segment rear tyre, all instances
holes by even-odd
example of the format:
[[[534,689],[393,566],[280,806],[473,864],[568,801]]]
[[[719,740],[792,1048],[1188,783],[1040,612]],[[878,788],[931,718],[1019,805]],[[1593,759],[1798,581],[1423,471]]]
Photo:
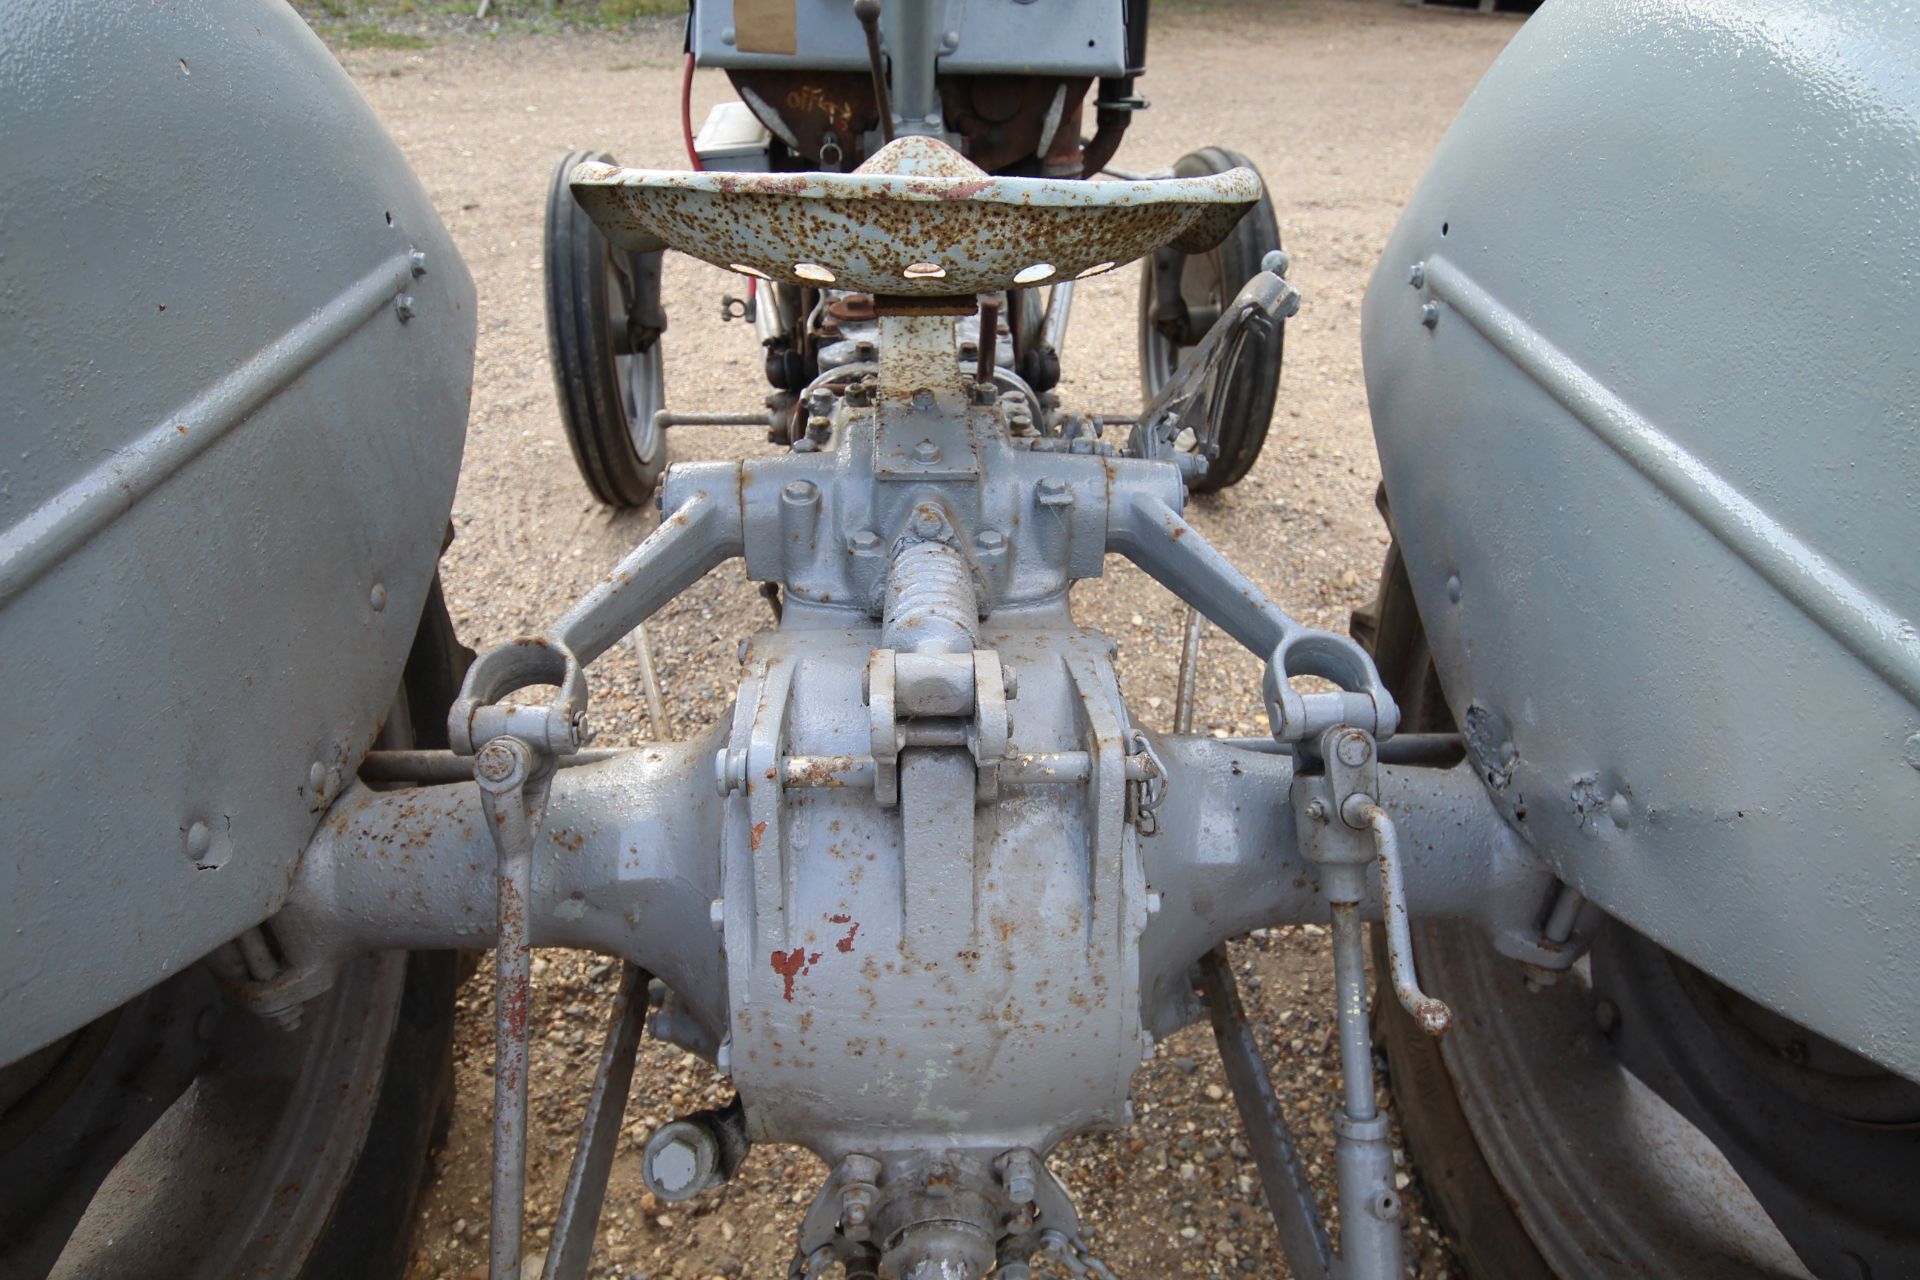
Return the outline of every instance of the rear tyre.
[[[1471,1275],[1492,1280],[1587,1277],[1828,1277],[1861,1280],[1920,1274],[1920,1222],[1912,1212],[1912,1188],[1920,1183],[1920,1085],[1899,1079],[1728,990],[1615,920],[1601,926],[1589,955],[1552,986],[1530,991],[1516,962],[1500,957],[1477,927],[1449,922],[1415,921],[1414,950],[1424,987],[1453,1006],[1456,1026],[1443,1043],[1421,1033],[1384,983],[1375,992],[1374,1018],[1409,1147],[1430,1203]],[[1353,632],[1370,650],[1402,708],[1402,732],[1453,730],[1398,542],[1389,548],[1377,599],[1354,615]],[[1386,973],[1384,946],[1375,930],[1375,973]]]
[[[1266,254],[1282,247],[1274,207],[1263,181],[1261,198],[1218,246],[1202,254],[1184,255],[1165,247],[1143,263],[1138,318],[1139,351],[1144,397],[1150,401],[1243,285],[1257,273]],[[1253,466],[1265,442],[1275,405],[1284,343],[1284,322],[1276,322],[1263,334],[1248,334],[1222,368],[1212,405],[1217,422],[1217,452],[1204,476],[1189,487],[1200,492],[1214,492],[1238,483]],[[1244,155],[1221,147],[1207,147],[1183,157],[1173,168],[1175,177],[1194,177],[1222,173],[1236,167],[1253,167]],[[1169,279],[1177,280],[1180,306],[1159,307],[1161,289]]]
[[[439,952],[370,955],[347,966],[330,990],[300,1006],[298,1019],[273,1020],[246,1010],[217,976],[215,959],[191,967],[47,1050],[0,1069],[0,1278],[112,1276],[119,1280],[206,1280],[274,1276],[397,1280],[406,1270],[419,1195],[451,1109],[455,955]],[[471,655],[456,642],[436,581],[430,593],[381,745],[445,746],[445,715]]]
[[[665,433],[655,426],[654,414],[665,407],[661,337],[665,322],[660,302],[661,253],[633,254],[615,251],[571,195],[568,176],[582,161],[612,162],[605,154],[579,150],[562,159],[550,183],[545,216],[544,261],[549,353],[563,427],[582,478],[598,500],[620,509],[640,506],[651,497],[668,459]]]

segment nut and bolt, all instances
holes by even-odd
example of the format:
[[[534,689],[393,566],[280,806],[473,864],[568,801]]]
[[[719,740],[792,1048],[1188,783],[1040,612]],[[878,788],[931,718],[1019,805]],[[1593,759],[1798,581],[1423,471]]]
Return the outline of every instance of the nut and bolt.
[[[1425,286],[1427,277],[1426,266],[1424,262],[1416,262],[1411,268],[1409,275],[1409,284],[1415,288],[1421,288]]]
[[[1437,303],[1427,302],[1422,305],[1420,313],[1420,321],[1423,326],[1431,330],[1436,328],[1440,315],[1440,309]]]
[[[841,1193],[841,1225],[843,1234],[851,1241],[863,1242],[871,1238],[871,1212],[876,1196],[876,1189],[869,1183],[852,1183],[843,1187]]]
[[[923,505],[916,508],[909,524],[909,529],[915,536],[926,539],[940,539],[948,532],[948,525],[942,513],[932,506]]]
[[[942,452],[939,446],[930,440],[923,440],[915,445],[912,451],[914,460],[922,464],[933,464],[939,462],[942,456]]]
[[[690,1199],[711,1185],[713,1174],[718,1165],[718,1147],[713,1135],[705,1126],[686,1120],[675,1120],[663,1126],[648,1140],[643,1157],[642,1174],[646,1187],[661,1199],[672,1202]]]
[[[496,738],[486,743],[475,757],[474,774],[477,782],[483,787],[496,792],[507,791],[523,782],[530,765],[530,752],[525,746],[512,739]]]
[[[849,553],[857,555],[869,555],[876,554],[881,550],[882,541],[878,534],[871,530],[863,529],[851,534],[848,543]]]
[[[1062,503],[1070,500],[1070,494],[1066,481],[1060,477],[1048,476],[1040,479],[1036,485],[1036,494],[1040,503],[1050,505]]]
[[[427,270],[427,258],[425,252],[415,249],[408,254],[411,274],[416,278],[424,275]]]
[[[745,783],[745,771],[744,754],[723,747],[717,750],[714,764],[716,788],[719,795],[724,798],[743,787]]]
[[[308,789],[312,800],[317,802],[328,801],[339,792],[343,783],[343,778],[339,767],[329,767],[320,761],[313,761],[310,766],[308,776]]]
[[[1033,1202],[1037,1189],[1037,1160],[1033,1153],[1024,1149],[1016,1149],[1003,1154],[999,1161],[1001,1177],[1009,1199],[1016,1204],[1029,1204]]]
[[[819,499],[819,490],[812,482],[803,479],[791,481],[782,490],[784,500],[790,504],[798,506],[810,505]]]
[[[1366,735],[1356,732],[1350,732],[1340,736],[1336,749],[1337,756],[1341,763],[1349,767],[1359,767],[1365,765],[1372,757],[1372,747]]]
[[[399,320],[404,323],[412,318],[415,313],[414,300],[410,294],[402,293],[395,298],[395,312]]]
[[[1327,809],[1325,804],[1318,798],[1309,801],[1305,808],[1305,816],[1311,821],[1323,823],[1327,820]]]
[[[975,539],[976,548],[982,553],[990,555],[1002,553],[1007,547],[1007,537],[998,530],[988,529],[981,532]]]

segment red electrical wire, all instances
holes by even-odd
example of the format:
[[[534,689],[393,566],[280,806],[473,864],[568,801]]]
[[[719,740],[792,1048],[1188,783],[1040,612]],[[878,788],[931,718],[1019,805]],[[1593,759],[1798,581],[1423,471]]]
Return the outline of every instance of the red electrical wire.
[[[689,50],[685,55],[680,102],[680,113],[684,144],[690,166],[695,172],[703,168],[696,149],[691,123],[691,94],[695,64],[693,51]]]

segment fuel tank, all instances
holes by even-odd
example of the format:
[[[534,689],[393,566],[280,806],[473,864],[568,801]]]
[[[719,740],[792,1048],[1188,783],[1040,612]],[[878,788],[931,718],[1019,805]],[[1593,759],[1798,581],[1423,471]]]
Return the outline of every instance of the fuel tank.
[[[1562,877],[1605,909],[1735,988],[1891,1069],[1920,1078],[1920,634],[1920,40],[1911,6],[1881,0],[1591,3],[1555,0],[1517,35],[1453,124],[1394,233],[1365,298],[1367,388],[1394,522],[1450,707],[1498,804]]]
[[[126,1000],[276,910],[319,814],[347,782],[392,703],[443,541],[463,444],[475,334],[473,285],[423,189],[337,61],[283,0],[213,0],[175,5],[28,0],[0,6],[0,451],[0,650],[8,685],[0,800],[8,819],[0,859],[0,1064],[19,1056]]]

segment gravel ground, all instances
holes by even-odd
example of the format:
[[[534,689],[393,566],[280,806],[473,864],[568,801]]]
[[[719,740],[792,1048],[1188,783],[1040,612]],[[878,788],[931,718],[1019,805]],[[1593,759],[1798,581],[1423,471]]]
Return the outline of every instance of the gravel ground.
[[[1154,108],[1138,117],[1117,162],[1155,168],[1202,144],[1243,150],[1267,177],[1306,306],[1289,324],[1281,399],[1264,456],[1241,486],[1194,503],[1189,517],[1269,593],[1305,622],[1338,629],[1370,592],[1386,541],[1371,501],[1377,479],[1359,362],[1359,304],[1368,276],[1406,196],[1446,124],[1518,24],[1413,11],[1389,0],[1303,0],[1297,3],[1185,6],[1156,19],[1146,91]],[[677,114],[679,30],[671,24],[627,34],[483,36],[441,32],[427,51],[343,51],[343,60],[411,157],[479,282],[480,332],[472,417],[444,582],[460,634],[477,647],[541,626],[651,529],[655,513],[608,514],[581,487],[561,432],[547,365],[540,263],[541,207],[552,166],[568,149],[600,147],[625,163],[681,167]],[[1122,1277],[1286,1275],[1208,1032],[1196,1026],[1169,1040],[1136,1079],[1137,1126],[1068,1143],[1052,1162],[1077,1198],[1094,1248]],[[687,1206],[659,1206],[642,1190],[637,1150],[655,1124],[726,1096],[705,1063],[649,1041],[643,1051],[593,1274],[628,1279],[783,1276],[796,1226],[822,1168],[803,1150],[757,1148],[733,1184]],[[1277,1087],[1323,1197],[1333,1182],[1330,1119],[1337,1077],[1326,931],[1308,926],[1270,930],[1233,948],[1247,1003],[1269,1047]],[[540,1238],[557,1202],[617,970],[597,956],[554,952],[536,959],[529,1225]],[[458,1105],[422,1211],[411,1280],[485,1275],[491,987],[484,969],[464,990],[458,1013]],[[732,694],[737,640],[767,623],[766,607],[735,565],[668,608],[652,628],[671,732],[689,733],[722,715]],[[720,322],[719,295],[741,291],[738,278],[680,257],[666,267],[668,395],[675,408],[756,409],[765,388],[750,330]],[[1078,589],[1077,615],[1121,641],[1120,675],[1138,719],[1163,726],[1171,719],[1181,615],[1178,604],[1135,570],[1110,561],[1108,576]],[[1121,412],[1138,402],[1134,330],[1137,267],[1080,286],[1061,389],[1069,407]],[[1256,661],[1213,638],[1202,661],[1195,726],[1224,735],[1263,732]],[[603,743],[652,737],[632,656],[621,649],[595,667],[595,722]],[[1453,1264],[1408,1168],[1411,1252],[1423,1276],[1451,1275]],[[767,447],[746,430],[681,428],[672,439],[675,457],[743,457]],[[696,121],[727,89],[718,72],[696,78]]]

